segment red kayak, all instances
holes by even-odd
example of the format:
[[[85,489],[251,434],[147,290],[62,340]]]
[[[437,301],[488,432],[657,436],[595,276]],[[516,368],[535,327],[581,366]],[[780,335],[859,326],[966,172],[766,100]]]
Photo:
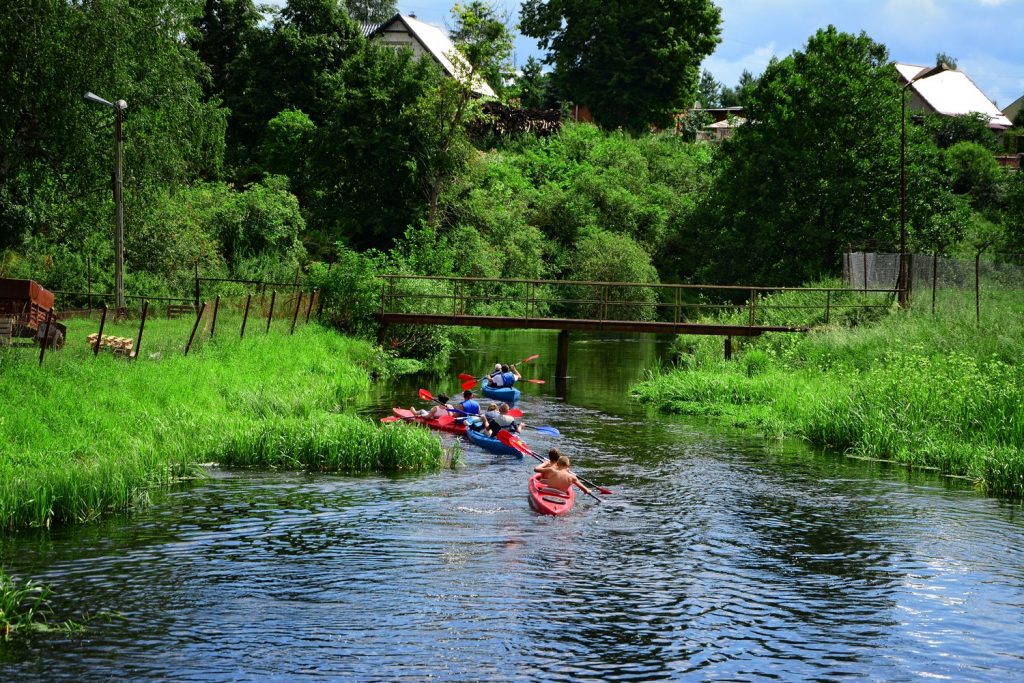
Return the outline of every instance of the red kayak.
[[[538,473],[532,476],[529,481],[529,498],[530,506],[536,511],[542,514],[553,515],[563,515],[569,512],[574,503],[575,493],[571,487],[568,493],[548,486],[546,480],[542,478],[542,474]]]
[[[395,407],[392,412],[397,416],[409,422],[415,422],[426,425],[432,429],[458,434],[466,434],[466,428],[462,422],[458,421],[442,424],[435,420],[430,420],[417,416],[409,410]]]

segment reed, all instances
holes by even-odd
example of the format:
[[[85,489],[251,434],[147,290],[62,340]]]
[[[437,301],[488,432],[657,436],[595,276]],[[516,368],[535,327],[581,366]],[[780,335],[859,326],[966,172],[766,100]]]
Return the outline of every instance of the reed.
[[[290,335],[285,324],[265,335],[265,326],[251,326],[244,340],[238,337],[240,318],[218,318],[216,338],[197,341],[186,358],[182,353],[194,320],[147,320],[140,358],[130,361],[103,350],[96,358],[84,338],[96,329],[97,320],[71,320],[65,349],[49,353],[40,368],[37,351],[24,348],[0,350],[0,519],[0,529],[87,521],[108,511],[129,509],[146,503],[151,491],[189,477],[203,476],[199,463],[293,468],[352,473],[438,470],[450,456],[418,430],[395,430],[342,414],[356,405],[369,386],[371,372],[386,373],[387,359],[368,342],[347,338],[314,325],[303,326]],[[105,335],[135,336],[138,322],[108,325]]]
[[[702,342],[681,347],[688,361],[663,374],[652,374],[634,390],[638,398],[669,412],[721,416],[735,425],[757,429],[770,437],[799,436],[817,445],[860,456],[893,460],[911,467],[925,467],[972,479],[987,492],[1018,497],[1024,494],[1024,392],[1024,369],[1019,360],[1024,352],[1024,316],[1016,292],[988,300],[989,316],[976,326],[971,308],[949,299],[949,306],[935,317],[925,310],[900,312],[866,323],[824,326],[805,336],[767,336],[742,348],[734,363],[712,357]]]
[[[32,581],[21,582],[13,578],[0,569],[0,633],[5,642],[16,636],[45,627],[46,619],[52,612],[49,600],[51,591],[48,587],[37,584]]]

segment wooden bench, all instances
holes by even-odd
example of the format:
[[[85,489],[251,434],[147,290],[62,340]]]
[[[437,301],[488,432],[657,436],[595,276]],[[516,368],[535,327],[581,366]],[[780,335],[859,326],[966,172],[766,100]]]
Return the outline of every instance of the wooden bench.
[[[167,318],[173,318],[180,315],[195,315],[196,311],[195,306],[191,304],[185,305],[177,305],[169,304],[167,307]]]

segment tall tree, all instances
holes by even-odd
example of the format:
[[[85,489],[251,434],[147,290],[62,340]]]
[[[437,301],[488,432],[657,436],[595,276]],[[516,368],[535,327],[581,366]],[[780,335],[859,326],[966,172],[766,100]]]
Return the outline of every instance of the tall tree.
[[[395,0],[345,0],[345,6],[348,13],[354,20],[363,24],[380,24],[388,20],[397,13],[397,4]]]
[[[521,106],[525,108],[545,109],[556,108],[557,101],[552,90],[549,75],[543,71],[543,64],[531,55],[525,63],[515,81]]]
[[[834,271],[843,245],[872,238],[877,244],[893,246],[899,221],[899,90],[886,48],[862,33],[858,36],[840,32],[831,26],[812,35],[804,49],[768,66],[752,96],[748,113],[751,123],[741,127],[724,148],[722,175],[706,209],[711,213],[702,219],[719,229],[709,231],[708,243],[694,248],[706,250],[715,266],[705,275],[719,281],[753,280],[754,284],[800,283]],[[915,202],[922,199],[924,190],[914,185]],[[908,154],[908,170],[916,163],[916,155]]]
[[[636,0],[610,3],[599,0],[525,0],[521,10],[521,31],[537,40],[541,48],[547,50],[545,62],[554,65],[553,78],[557,89],[576,103],[586,105],[600,126],[642,132],[652,125],[664,128],[671,127],[674,114],[691,107],[696,97],[700,63],[714,50],[720,39],[721,11],[709,0]]]
[[[718,82],[710,72],[706,69],[702,72],[698,88],[698,100],[703,108],[714,108],[720,106],[720,95],[722,88],[722,84]]]

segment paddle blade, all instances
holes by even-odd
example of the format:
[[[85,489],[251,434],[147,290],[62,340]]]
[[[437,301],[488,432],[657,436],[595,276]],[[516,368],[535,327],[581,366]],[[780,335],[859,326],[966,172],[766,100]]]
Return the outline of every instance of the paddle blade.
[[[561,435],[560,431],[556,428],[549,426],[537,426],[532,428],[541,433],[542,433],[554,436],[559,436]]]
[[[535,384],[545,384],[546,382],[545,380],[539,379],[526,379],[522,381],[524,381]]]
[[[597,486],[599,487],[595,487],[600,493],[608,495],[614,493],[612,490],[602,486]]]
[[[540,354],[534,354],[525,359],[521,361],[520,361],[519,365],[529,362],[538,358]]]
[[[423,400],[428,401],[433,401],[435,400],[432,394],[428,390],[420,388],[418,393],[419,397]]]
[[[506,445],[524,453],[529,453],[528,447],[515,435],[508,431],[503,429],[497,433],[497,439]]]
[[[476,377],[463,382],[461,385],[462,389],[465,390],[471,389],[475,387],[477,383]]]
[[[455,421],[455,417],[449,414],[443,415],[437,418],[436,421],[437,424],[442,426],[450,424]]]
[[[521,410],[517,408],[514,408],[509,410],[507,414],[511,417],[518,418],[524,416]]]
[[[386,416],[379,419],[383,423],[387,423],[396,422],[401,420],[401,418],[397,416]]]
[[[460,373],[458,376],[459,379],[463,381],[474,380],[476,379],[476,377],[472,375],[465,373]]]
[[[392,411],[394,415],[400,418],[407,419],[412,419],[417,416],[411,411],[406,409],[398,408],[393,408]]]

